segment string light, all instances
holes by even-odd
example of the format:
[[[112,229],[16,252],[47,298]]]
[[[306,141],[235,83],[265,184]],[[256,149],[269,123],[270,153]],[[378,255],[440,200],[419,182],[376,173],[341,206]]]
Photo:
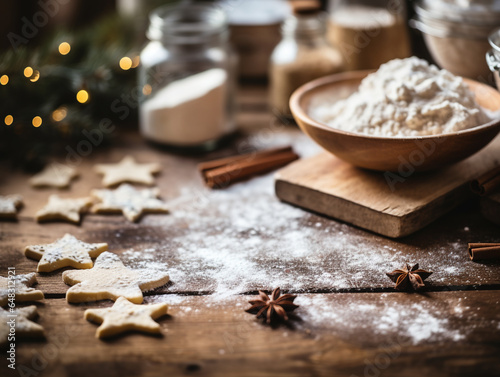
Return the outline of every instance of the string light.
[[[32,125],[36,128],[40,127],[42,124],[42,118],[39,116],[35,116],[32,121]]]
[[[9,81],[9,76],[4,74],[0,78],[0,84],[3,85],[7,85],[7,84]]]
[[[124,70],[129,70],[132,66],[133,62],[131,61],[133,60],[128,57],[123,57],[122,59],[121,57],[119,64],[121,69]]]
[[[7,115],[4,120],[5,124],[8,126],[10,126],[13,122],[13,116],[11,115]]]
[[[64,107],[60,107],[52,112],[52,119],[57,122],[59,122],[66,118],[67,114],[67,109]]]
[[[152,89],[151,85],[147,84],[143,87],[142,91],[144,95],[150,95],[152,91]]]
[[[82,89],[77,93],[76,98],[79,103],[86,103],[89,99],[89,94],[86,90]]]
[[[71,45],[67,42],[61,42],[63,43],[59,44],[58,50],[61,55],[66,55],[70,52],[71,48]]]
[[[33,74],[34,73],[33,68],[32,68],[28,66],[24,70],[24,76],[28,78],[30,78]]]
[[[40,72],[38,70],[34,70],[34,72],[30,79],[31,82],[35,82],[38,81],[38,80],[40,76]]]
[[[140,63],[140,56],[135,56],[132,60],[132,68],[136,68]]]

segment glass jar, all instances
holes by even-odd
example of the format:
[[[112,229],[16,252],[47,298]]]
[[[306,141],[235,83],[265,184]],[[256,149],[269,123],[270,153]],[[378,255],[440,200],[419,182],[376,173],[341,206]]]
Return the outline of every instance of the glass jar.
[[[405,58],[411,56],[411,49],[406,18],[406,5],[405,0],[330,0],[329,6],[330,16],[328,31],[328,39],[338,47],[344,58],[348,70],[378,69],[381,64],[396,58]]]
[[[197,150],[213,150],[223,138],[235,130],[233,98],[236,58],[229,46],[228,37],[228,25],[225,13],[217,7],[199,4],[195,5],[186,5],[161,7],[151,14],[147,36],[150,41],[142,51],[140,57],[141,61],[139,82],[142,93],[139,110],[141,133],[149,140],[172,147]]]
[[[326,39],[326,20],[327,16],[323,11],[311,14],[298,14],[288,17],[282,27],[283,39],[275,48],[271,57],[270,80],[270,102],[272,110],[277,115],[287,117],[292,116],[289,106],[289,98],[295,90],[302,85],[317,78],[342,71],[344,66],[342,57],[338,50],[328,43]]]

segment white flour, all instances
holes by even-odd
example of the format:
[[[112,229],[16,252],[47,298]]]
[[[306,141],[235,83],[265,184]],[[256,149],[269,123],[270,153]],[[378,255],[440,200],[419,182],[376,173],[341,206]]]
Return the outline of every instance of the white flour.
[[[228,132],[229,123],[226,117],[226,111],[227,73],[222,69],[211,69],[174,82],[157,92],[152,98],[146,100],[141,109],[141,130],[146,137],[154,141],[184,146],[195,145],[219,138]]]
[[[327,124],[333,128],[347,131],[379,136],[408,137],[450,133],[474,127],[486,123],[489,119],[476,102],[473,94],[461,78],[415,57],[404,59],[396,59],[382,65],[378,71],[366,77],[362,82],[358,90],[345,100],[335,101],[325,95],[317,96],[311,101],[309,112],[311,117]]]

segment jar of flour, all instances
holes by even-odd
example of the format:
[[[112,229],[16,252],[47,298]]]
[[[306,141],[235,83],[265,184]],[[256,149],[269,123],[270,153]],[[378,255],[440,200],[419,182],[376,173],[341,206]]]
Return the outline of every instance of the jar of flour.
[[[177,6],[164,6],[151,13],[147,36],[150,41],[141,52],[141,65],[139,83],[142,94],[139,111],[141,133],[149,140],[172,147],[196,150],[211,150],[217,147],[220,141],[234,131],[233,110],[234,69],[237,61],[229,46],[228,37],[228,25],[225,13],[217,7],[200,4],[186,4]]]

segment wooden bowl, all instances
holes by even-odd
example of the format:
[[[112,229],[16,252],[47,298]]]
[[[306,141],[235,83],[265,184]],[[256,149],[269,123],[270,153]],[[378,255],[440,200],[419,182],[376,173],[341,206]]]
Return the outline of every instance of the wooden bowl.
[[[312,119],[308,114],[308,110],[311,99],[319,94],[327,95],[334,99],[343,99],[356,91],[362,79],[373,71],[354,71],[328,76],[309,82],[295,91],[290,100],[290,106],[294,117],[301,129],[318,144],[329,152],[346,161],[356,166],[373,170],[398,172],[404,176],[410,172],[431,170],[457,162],[470,156],[485,147],[500,131],[500,118],[477,127],[452,133],[439,135],[414,137],[381,137],[349,132],[332,128],[322,122]],[[490,111],[498,111],[500,107],[500,92],[489,86],[469,79],[463,79],[475,94],[477,103]]]

